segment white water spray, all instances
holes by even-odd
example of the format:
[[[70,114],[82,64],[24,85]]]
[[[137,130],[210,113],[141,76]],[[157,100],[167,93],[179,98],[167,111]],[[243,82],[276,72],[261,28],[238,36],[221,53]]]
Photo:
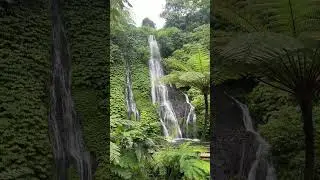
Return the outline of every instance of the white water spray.
[[[159,105],[160,121],[164,130],[163,129],[165,137],[178,138],[182,138],[182,133],[177,119],[171,103],[168,96],[168,90],[166,85],[160,82],[160,80],[164,75],[164,73],[160,62],[161,58],[159,50],[158,45],[154,37],[155,36],[150,35],[148,41],[149,39],[149,43],[151,54],[151,58],[150,56],[149,64],[151,83],[151,90],[152,100],[153,104],[157,104]]]
[[[189,134],[189,128],[188,128],[190,124],[196,124],[196,118],[195,109],[193,105],[191,104],[187,95],[188,94],[184,94],[184,95],[186,99],[187,105],[188,103],[190,107],[187,117],[186,126],[187,130],[187,134]],[[192,126],[192,132],[194,136],[196,132],[196,126]]]

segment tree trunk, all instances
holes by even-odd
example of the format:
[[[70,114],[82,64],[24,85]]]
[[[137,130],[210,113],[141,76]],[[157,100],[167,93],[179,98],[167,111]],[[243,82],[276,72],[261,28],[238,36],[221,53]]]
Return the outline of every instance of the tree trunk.
[[[209,114],[208,110],[209,112],[208,107],[209,109],[208,104],[208,92],[204,92],[203,95],[204,95],[205,107],[205,116],[204,120],[205,124],[204,128],[204,132],[202,136],[202,139],[206,139],[205,138],[207,134],[207,130],[209,123]]]
[[[305,137],[305,163],[304,176],[304,180],[313,180],[314,178],[314,168],[315,160],[314,141],[314,126],[312,116],[312,98],[305,98],[300,101],[300,105],[302,113],[303,121],[303,126]]]

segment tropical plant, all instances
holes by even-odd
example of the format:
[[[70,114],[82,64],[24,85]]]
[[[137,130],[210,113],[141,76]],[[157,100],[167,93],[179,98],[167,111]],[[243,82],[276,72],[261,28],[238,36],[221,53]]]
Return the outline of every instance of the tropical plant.
[[[183,47],[183,45],[186,41],[186,34],[184,33],[179,29],[175,27],[169,27],[171,28],[166,28],[158,30],[156,33],[156,38],[160,47],[160,52],[162,56],[162,57],[166,58],[170,56],[174,51]]]
[[[154,167],[161,177],[171,180],[177,179],[192,180],[204,180],[208,179],[210,171],[210,163],[206,161],[200,159],[200,153],[206,151],[205,147],[199,146],[191,146],[190,143],[184,143],[177,147],[171,146],[164,147],[164,148],[154,154]]]
[[[124,27],[133,22],[130,15],[129,10],[130,6],[131,8],[132,6],[128,0],[111,0],[110,3],[110,20],[111,34],[115,32],[122,31],[124,30]]]
[[[159,125],[157,122],[153,123],[144,122],[140,121],[134,121],[126,120],[114,115],[110,117],[111,136],[110,151],[111,171],[115,177],[125,179],[148,179],[151,170],[149,164],[152,159],[152,154],[157,148],[156,142],[160,143],[162,138],[157,134],[158,130],[157,129]]]
[[[205,103],[205,123],[209,125],[209,114],[208,110],[209,106],[208,102],[208,98],[210,86],[209,87],[210,80],[209,57],[209,53],[207,49],[198,44],[186,47],[185,53],[189,54],[186,61],[178,59],[179,57],[174,56],[166,60],[166,65],[173,69],[171,73],[163,77],[162,82],[174,84],[178,87],[186,87],[190,86],[199,89],[203,95]],[[179,51],[176,53],[180,53]]]
[[[303,123],[301,122],[299,110],[294,106],[282,105],[281,110],[271,111],[269,112],[270,116],[270,120],[267,124],[259,126],[259,130],[261,134],[265,137],[272,146],[272,154],[274,158],[275,162],[277,162],[276,166],[278,170],[277,174],[279,174],[279,179],[303,179],[304,173],[304,163],[305,159],[304,154],[305,144],[304,146]],[[315,142],[316,149],[320,148],[320,122],[316,120],[315,125],[317,128]],[[319,159],[316,159],[315,164],[315,175],[314,179],[320,179],[320,163]],[[319,105],[314,107],[314,119],[319,120],[320,115]],[[320,151],[316,151],[317,158],[320,155]]]
[[[238,74],[252,74],[259,80],[271,86],[293,94],[301,107],[304,124],[304,130],[306,147],[305,156],[306,156],[304,178],[310,180],[314,178],[314,130],[312,116],[312,102],[315,96],[319,95],[320,83],[320,63],[318,49],[309,47],[316,45],[312,39],[318,39],[319,35],[320,25],[319,1],[306,1],[282,0],[278,1],[274,0],[263,1],[259,0],[251,1],[238,1],[231,0],[227,1],[217,1],[214,8],[219,15],[238,28],[238,32],[246,32],[244,35],[240,34],[218,53],[222,63],[227,64],[227,67]]]

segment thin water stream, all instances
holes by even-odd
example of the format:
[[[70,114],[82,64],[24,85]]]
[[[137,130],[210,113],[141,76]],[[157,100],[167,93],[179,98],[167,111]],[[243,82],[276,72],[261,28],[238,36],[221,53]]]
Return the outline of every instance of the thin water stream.
[[[56,166],[56,179],[61,180],[66,180],[68,176],[68,168],[73,164],[77,170],[80,180],[92,180],[92,175],[90,153],[86,152],[79,118],[75,110],[74,104],[71,93],[71,59],[67,41],[66,35],[61,18],[60,7],[60,2],[57,0],[52,0],[51,6],[52,10],[53,52],[52,50],[52,80],[50,88],[50,95],[51,99],[50,106],[49,123],[50,138],[53,149],[54,158]]]
[[[260,178],[257,178],[257,171],[259,167],[260,164],[265,163],[264,165],[265,169],[263,169],[266,175],[265,179],[268,180],[274,180],[278,179],[276,177],[275,170],[273,166],[269,161],[268,158],[270,149],[270,145],[263,139],[259,133],[255,131],[253,126],[252,119],[250,115],[249,111],[246,105],[243,104],[234,98],[230,96],[233,99],[240,108],[242,112],[243,116],[243,121],[246,131],[251,132],[255,137],[256,142],[258,143],[258,147],[256,151],[255,159],[251,165],[250,170],[248,176],[248,180],[256,180]]]
[[[140,120],[140,114],[137,108],[134,98],[132,88],[131,73],[130,69],[129,62],[126,61],[126,95],[127,110],[128,114],[128,118],[130,119],[134,118],[136,120]]]

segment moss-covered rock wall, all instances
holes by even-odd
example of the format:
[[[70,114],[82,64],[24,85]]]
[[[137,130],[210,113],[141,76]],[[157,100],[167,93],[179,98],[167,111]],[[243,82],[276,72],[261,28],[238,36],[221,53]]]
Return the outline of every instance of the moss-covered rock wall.
[[[49,58],[50,52],[50,36],[51,26],[48,1],[34,0],[36,1],[25,1],[12,5],[6,9],[2,9],[0,15],[0,73],[0,137],[0,179],[13,180],[24,179],[41,179],[46,180],[51,177],[52,158],[48,135],[48,86],[50,70],[50,62]]]
[[[105,1],[101,0],[96,1],[90,0],[72,0],[70,1],[65,1],[64,6],[65,27],[66,27],[72,58],[72,91],[76,109],[78,114],[80,117],[83,130],[85,143],[88,151],[95,155],[99,164],[97,171],[105,165],[103,162],[103,158],[108,152],[108,139],[107,139],[109,132],[108,125],[109,120],[107,116],[108,112],[105,104],[107,96],[108,72],[108,42],[107,19],[107,11]],[[102,179],[96,176],[95,179]]]

